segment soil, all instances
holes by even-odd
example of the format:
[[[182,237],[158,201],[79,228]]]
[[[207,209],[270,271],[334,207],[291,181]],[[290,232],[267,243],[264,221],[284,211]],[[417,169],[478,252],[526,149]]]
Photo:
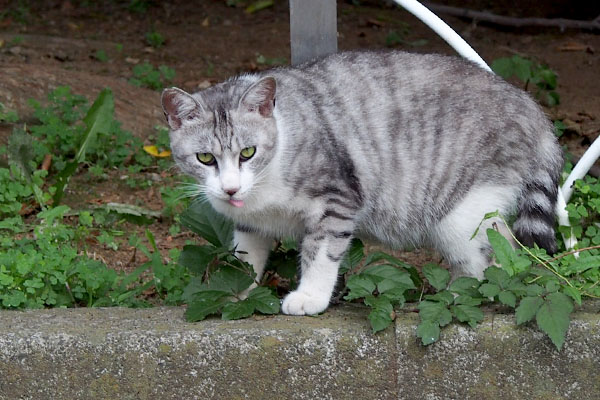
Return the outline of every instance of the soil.
[[[177,72],[172,84],[191,92],[241,72],[268,68],[271,63],[286,63],[290,61],[288,1],[275,0],[273,6],[249,15],[243,7],[228,7],[225,0],[207,0],[200,2],[172,1],[96,1],[0,1],[0,41],[0,102],[10,109],[16,110],[24,121],[32,120],[32,111],[27,104],[29,98],[44,100],[49,90],[61,85],[69,85],[74,93],[85,95],[92,101],[103,87],[111,87],[115,95],[116,115],[126,129],[147,140],[156,124],[164,124],[158,91],[135,87],[128,83],[134,65],[146,61],[156,65],[167,65]],[[569,152],[579,156],[600,133],[600,35],[573,30],[501,28],[450,17],[441,17],[460,33],[489,64],[496,58],[519,54],[547,65],[558,74],[560,105],[545,110],[552,119],[562,119],[568,128],[561,140]],[[376,1],[362,1],[360,6],[340,1],[338,5],[338,45],[340,50],[385,48],[387,35],[392,31],[404,32],[406,43],[426,39],[422,46],[397,45],[407,51],[454,54],[453,50],[422,23],[404,10]],[[137,204],[155,210],[164,208],[159,194],[161,179],[156,180],[150,189],[134,190],[121,183],[121,173],[112,171],[108,182],[90,182],[81,174],[70,187],[66,199],[69,204],[84,205],[112,202]],[[511,2],[495,2],[491,10],[487,1],[468,1],[469,8],[517,16],[558,17],[593,19],[600,11],[590,2],[578,7],[552,2],[552,7],[541,6],[542,2],[526,2],[536,6],[514,9]],[[131,269],[142,261],[126,243],[116,253],[91,239],[93,253],[115,269]],[[169,248],[181,246],[191,237],[185,233],[174,237],[167,232],[172,220],[165,218],[150,226],[164,255]],[[440,261],[436,255],[426,250],[401,255],[408,261],[420,264],[426,261]],[[154,30],[164,36],[166,42],[157,49],[145,41],[146,33]],[[0,143],[5,143],[11,126],[0,124]],[[95,55],[99,49],[106,53],[108,61],[100,61]],[[145,11],[135,11],[131,5],[149,5]],[[170,171],[159,176],[167,182],[174,173]],[[143,235],[143,228],[127,226],[135,229]]]

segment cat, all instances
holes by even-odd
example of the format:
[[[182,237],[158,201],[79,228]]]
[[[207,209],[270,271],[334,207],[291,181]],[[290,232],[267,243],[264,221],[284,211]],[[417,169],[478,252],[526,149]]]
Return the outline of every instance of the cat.
[[[175,88],[164,89],[161,102],[170,130],[172,153],[181,170],[197,179],[199,188],[216,211],[235,221],[234,243],[242,259],[252,264],[259,280],[275,238],[290,236],[301,239],[300,284],[283,299],[282,312],[295,315],[316,314],[327,309],[337,278],[338,267],[353,237],[373,240],[393,248],[429,246],[438,250],[452,266],[453,277],[464,275],[482,278],[484,269],[490,264],[490,246],[485,232],[499,218],[486,219],[475,237],[470,239],[486,213],[498,210],[504,216],[517,216],[512,228],[522,244],[543,246],[550,254],[555,252],[554,214],[558,183],[563,160],[553,129],[540,107],[528,94],[466,60],[448,56],[413,54],[397,51],[355,51],[338,53],[297,66],[241,75],[194,94]]]

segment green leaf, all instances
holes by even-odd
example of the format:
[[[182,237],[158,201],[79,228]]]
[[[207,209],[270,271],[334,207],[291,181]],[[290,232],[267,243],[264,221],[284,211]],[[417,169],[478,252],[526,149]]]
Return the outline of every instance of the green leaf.
[[[185,245],[179,257],[178,263],[186,268],[195,275],[199,276],[203,274],[210,262],[215,259],[214,247],[206,245],[201,246],[193,245]]]
[[[475,297],[479,295],[478,289],[481,283],[480,281],[474,278],[470,277],[459,277],[454,281],[450,284],[449,289],[451,291],[458,294],[472,296],[470,297]]]
[[[452,306],[450,308],[452,312],[460,322],[467,322],[471,327],[475,328],[478,323],[484,319],[484,315],[480,308],[474,306],[463,304]]]
[[[399,288],[403,288],[406,290],[411,289],[415,289],[415,286],[409,274],[405,271],[399,268],[389,265],[382,264],[370,267],[362,271],[360,275],[361,275],[372,280],[377,286],[379,293],[383,293],[389,290]]]
[[[109,88],[104,88],[96,99],[83,120],[86,126],[86,129],[82,137],[76,154],[74,158],[57,176],[57,181],[55,185],[56,190],[53,197],[54,205],[58,205],[64,193],[64,190],[70,178],[76,171],[78,164],[85,161],[85,155],[87,150],[94,142],[98,133],[105,133],[109,132],[114,117],[114,102],[112,93]]]
[[[393,317],[394,312],[392,304],[385,298],[381,297],[369,296],[365,298],[365,302],[368,306],[372,307],[372,311],[369,313],[368,318],[371,324],[373,332],[377,332],[382,330],[386,328],[392,324],[393,320],[392,315]]]
[[[430,285],[439,290],[445,289],[450,279],[450,275],[448,271],[442,268],[435,264],[428,264],[424,266],[422,271]]]
[[[504,304],[514,308],[516,306],[516,302],[517,298],[516,298],[515,294],[510,291],[505,290],[501,292],[498,294],[500,302]]]
[[[588,254],[582,253],[580,257],[569,263],[567,267],[569,273],[581,273],[586,271],[592,268],[597,268],[600,264],[600,256],[596,255],[597,256],[589,256]]]
[[[491,266],[484,271],[484,275],[487,280],[491,283],[503,288],[509,283],[510,279],[509,275],[502,269],[497,267]]]
[[[541,306],[536,315],[536,320],[538,327],[548,335],[558,350],[562,349],[570,321],[570,314],[573,309],[573,305],[571,299],[564,294],[559,292],[555,292],[548,295],[545,302]]]
[[[364,266],[367,267],[382,260],[384,260],[391,264],[395,266],[401,267],[409,273],[412,280],[416,286],[421,286],[422,282],[418,271],[414,267],[391,255],[380,251],[376,251],[368,254],[364,261]]]
[[[223,320],[234,320],[238,319],[245,318],[253,314],[254,310],[254,306],[250,300],[246,299],[245,300],[236,302],[230,302],[224,305],[221,316]]]
[[[490,297],[492,298],[496,296],[500,293],[500,288],[498,285],[489,283],[485,283],[480,286],[479,291],[484,297]]]
[[[433,295],[427,295],[426,294],[425,299],[444,303],[447,305],[453,304],[454,300],[454,296],[450,291],[446,290],[443,290]]]
[[[500,233],[493,229],[487,229],[486,234],[487,232],[488,239],[494,251],[495,258],[501,266],[503,270],[507,272],[511,276],[515,274],[511,261],[513,257],[515,250],[511,245],[509,241]]]
[[[269,7],[272,7],[274,3],[273,4],[273,0],[258,0],[251,4],[245,9],[246,13],[251,14]]]
[[[254,281],[253,277],[246,272],[237,268],[234,268],[230,266],[220,266],[219,269],[210,275],[208,283],[206,287],[209,290],[216,290],[226,292],[232,295],[236,295],[247,289]]]
[[[578,289],[570,286],[564,286],[562,289],[563,293],[564,293],[570,297],[571,297],[580,307],[582,303],[582,299],[581,294]]]
[[[280,302],[278,297],[274,295],[270,289],[265,287],[257,287],[250,291],[246,300],[250,301],[256,310],[263,314],[275,314],[279,313],[280,307]]]
[[[354,238],[351,243],[350,247],[340,265],[339,274],[345,274],[346,272],[354,270],[360,263],[364,257],[364,246],[361,240]]]
[[[351,300],[365,297],[371,295],[376,288],[376,285],[373,280],[361,274],[357,275],[353,275],[349,278],[346,286],[349,290],[349,294],[344,297],[345,300]]]
[[[519,56],[514,56],[511,58],[512,64],[513,62],[514,73],[522,82],[526,82],[532,78],[532,68],[533,64],[532,61]]]
[[[218,313],[224,304],[228,302],[227,298],[222,297],[211,300],[207,299],[200,299],[188,305],[188,307],[185,313],[186,320],[189,322],[193,322],[200,321],[204,319],[209,315]]]
[[[539,75],[544,81],[548,86],[548,89],[555,89],[557,86],[557,77],[555,73],[555,72],[548,68],[543,68],[537,72]]]
[[[537,284],[528,284],[526,288],[526,295],[530,297],[534,297],[542,295],[544,291],[543,287]]]
[[[421,321],[417,328],[417,337],[421,338],[422,344],[426,346],[435,342],[439,339],[440,331],[440,327],[436,322],[430,321]]]
[[[445,304],[439,302],[429,301],[421,301],[418,306],[419,310],[419,314],[422,321],[430,321],[438,323],[440,326],[444,326],[451,322],[452,318],[452,315]]]
[[[520,300],[519,306],[515,310],[516,321],[518,325],[525,323],[533,319],[537,313],[544,301],[541,297],[526,297]]]
[[[479,306],[482,303],[483,299],[479,297],[474,298],[470,296],[466,295],[458,295],[454,300],[454,305],[458,305]]]
[[[514,73],[513,61],[509,58],[498,58],[493,61],[491,65],[493,72],[505,79],[510,78]]]
[[[181,224],[198,234],[210,243],[217,247],[230,247],[233,240],[233,224],[230,220],[219,214],[212,208],[208,201],[199,200],[193,202],[190,206],[180,217]]]

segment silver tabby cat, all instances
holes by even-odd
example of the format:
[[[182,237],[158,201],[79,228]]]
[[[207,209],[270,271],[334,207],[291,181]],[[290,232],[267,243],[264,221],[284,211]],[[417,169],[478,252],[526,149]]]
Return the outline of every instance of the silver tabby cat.
[[[336,282],[339,265],[353,237],[375,240],[393,248],[429,246],[438,250],[452,266],[454,276],[467,275],[481,278],[490,261],[486,230],[495,220],[487,220],[474,238],[470,239],[485,213],[499,210],[504,216],[517,216],[513,228],[521,242],[531,246],[535,243],[551,252],[555,252],[554,213],[562,156],[552,128],[539,106],[525,93],[466,60],[438,55],[422,55],[397,52],[342,52],[298,66],[239,76],[192,95],[174,87],[163,92],[162,105],[169,124],[172,152],[179,167],[199,181],[198,187],[217,211],[236,221],[234,240],[241,258],[251,263],[260,279],[274,239],[289,235],[301,240],[301,281],[297,289],[285,297],[282,312],[297,315],[320,313],[327,308]]]

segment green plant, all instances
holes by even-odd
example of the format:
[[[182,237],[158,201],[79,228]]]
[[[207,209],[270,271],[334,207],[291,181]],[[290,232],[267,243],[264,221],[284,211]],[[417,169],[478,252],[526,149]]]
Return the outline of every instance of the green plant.
[[[14,111],[5,109],[5,108],[4,104],[0,103],[0,123],[13,123],[17,122],[19,118],[16,112]]]
[[[256,58],[256,60],[257,64],[262,65],[270,66],[279,65],[283,65],[287,63],[287,59],[284,57],[280,57],[268,58],[262,55],[257,53]]]
[[[543,249],[520,246],[515,249],[506,238],[494,229],[488,229],[487,234],[498,266],[491,266],[485,272],[483,281],[463,276],[451,282],[448,271],[434,264],[428,264],[422,268],[423,280],[415,268],[384,252],[365,254],[363,245],[358,239],[354,239],[340,269],[346,280],[345,301],[363,301],[371,310],[368,317],[374,332],[382,330],[392,324],[397,310],[407,302],[416,302],[420,318],[417,335],[425,346],[439,340],[442,328],[454,320],[474,327],[484,319],[483,307],[494,303],[515,310],[517,325],[525,324],[535,320],[538,328],[545,332],[559,350],[563,345],[575,302],[580,305],[584,297],[599,297],[600,263],[599,246],[581,252],[578,260],[568,251],[550,258]],[[255,277],[251,267],[238,259],[230,246],[232,234],[232,223],[214,212],[205,201],[197,201],[181,217],[181,223],[207,240],[209,244],[201,246],[185,246],[179,262],[188,268],[192,277],[182,297],[190,306],[186,315],[190,321],[200,320],[211,314],[221,314],[223,319],[241,318],[254,312],[277,313],[278,305],[269,288],[259,286],[251,291],[254,295],[244,298]],[[294,243],[288,241],[285,245],[279,244],[270,257],[269,266],[271,273],[293,280],[298,255]],[[577,187],[596,198],[600,193],[600,188],[578,183]],[[574,206],[577,213],[572,216],[579,220],[591,216],[578,206]],[[600,230],[593,227],[587,233],[600,243]],[[499,218],[498,212],[491,212],[484,219]],[[268,299],[269,308],[256,299]]]
[[[104,50],[100,49],[95,52],[93,56],[95,59],[101,62],[107,62],[108,60],[108,56]]]
[[[121,129],[119,122],[114,119],[112,93],[108,90],[103,91],[96,100],[95,104],[101,103],[103,112],[95,122],[102,123],[102,129],[95,129],[87,141],[82,140],[88,127],[84,118],[93,118],[87,101],[84,97],[71,93],[70,87],[59,87],[49,93],[47,99],[47,104],[43,105],[35,99],[28,102],[34,108],[34,116],[38,119],[39,123],[27,126],[34,139],[33,144],[33,160],[39,165],[46,154],[53,155],[51,172],[59,172],[64,170],[69,160],[74,158],[81,150],[84,157],[83,164],[93,164],[103,168],[119,166],[128,158],[141,150],[142,142],[130,133]]]
[[[81,305],[94,306],[124,304],[133,305],[133,303],[118,302],[112,296],[118,292],[118,274],[99,262],[80,255],[72,243],[77,234],[77,229],[63,223],[64,215],[70,210],[65,205],[39,212],[33,226],[26,224],[18,217],[6,219],[0,226],[0,299],[2,308],[38,308],[50,306],[72,306]],[[32,235],[27,234],[32,229]]]
[[[144,14],[148,9],[154,2],[155,1],[149,0],[131,0],[128,5],[128,10],[132,12],[140,14]]]
[[[386,36],[385,41],[385,45],[388,47],[393,47],[399,45],[407,45],[413,47],[423,46],[429,42],[425,39],[419,39],[412,41],[406,39],[409,33],[408,28],[405,28],[399,32],[395,30],[391,30]]]
[[[555,90],[557,87],[557,76],[555,72],[548,67],[518,55],[511,56],[513,57],[499,58],[494,60],[491,66],[493,71],[505,79],[515,76],[524,83],[524,89],[527,90],[530,82],[535,85],[535,96],[546,102],[550,107],[559,104],[560,98],[558,94]]]
[[[162,34],[161,34],[154,29],[152,29],[152,31],[146,33],[145,36],[146,43],[155,48],[160,48],[165,43],[165,39]]]
[[[156,70],[153,65],[147,62],[144,63],[134,66],[133,71],[133,77],[128,81],[132,84],[139,87],[147,87],[156,90],[163,88],[174,78],[175,74],[174,70],[164,65],[159,66]]]
[[[182,298],[188,305],[185,317],[190,321],[196,321],[201,320],[212,314],[220,314],[223,319],[237,319],[247,317],[257,311],[266,314],[273,314],[279,312],[279,300],[269,288],[261,286],[248,290],[254,281],[255,275],[251,266],[238,258],[230,247],[233,229],[232,223],[214,212],[209,204],[205,202],[194,202],[181,217],[181,223],[195,232],[200,234],[209,244],[199,246],[193,245],[185,246],[179,259],[179,263],[188,269],[191,277],[189,284],[185,289]]]

